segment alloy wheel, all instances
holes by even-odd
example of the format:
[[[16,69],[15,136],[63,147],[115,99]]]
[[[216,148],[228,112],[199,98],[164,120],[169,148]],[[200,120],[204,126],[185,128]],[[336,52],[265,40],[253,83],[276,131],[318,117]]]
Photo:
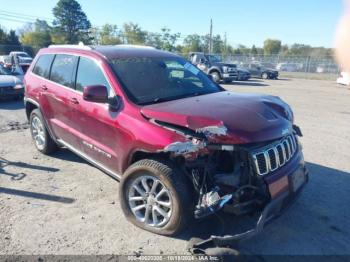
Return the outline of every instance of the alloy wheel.
[[[38,149],[42,150],[45,146],[45,130],[43,125],[39,117],[35,116],[36,117],[33,117],[31,124],[31,130],[34,141]]]
[[[166,225],[169,221],[171,216],[172,210],[172,199],[171,195],[169,191],[160,180],[152,176],[143,175],[137,178],[132,182],[129,188],[128,195],[128,200],[129,206],[136,219],[141,222],[149,226],[156,227],[162,227]]]

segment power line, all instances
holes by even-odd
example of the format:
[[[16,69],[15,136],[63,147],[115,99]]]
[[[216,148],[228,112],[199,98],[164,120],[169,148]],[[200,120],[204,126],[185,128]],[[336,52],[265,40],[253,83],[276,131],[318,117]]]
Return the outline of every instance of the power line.
[[[36,16],[26,14],[22,13],[14,12],[1,9],[0,8],[0,12],[5,14],[17,16],[20,16],[24,18],[35,19],[47,20],[52,21],[52,18]]]

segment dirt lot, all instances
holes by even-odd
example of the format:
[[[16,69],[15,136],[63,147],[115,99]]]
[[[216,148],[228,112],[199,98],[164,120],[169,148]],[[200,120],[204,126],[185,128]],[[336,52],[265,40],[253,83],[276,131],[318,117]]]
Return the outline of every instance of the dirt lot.
[[[245,219],[236,219],[221,215],[199,222],[177,238],[162,237],[140,230],[125,220],[119,206],[118,193],[118,183],[66,150],[62,150],[50,157],[38,153],[32,145],[22,104],[14,102],[0,102],[0,254],[132,254],[136,252],[146,254],[186,254],[187,240],[194,236],[234,231],[247,224]],[[229,90],[240,92],[254,92],[267,93],[280,96],[294,108],[297,124],[301,126],[304,134],[302,140],[306,159],[310,173],[310,183],[295,204],[286,213],[276,220],[259,235],[240,244],[241,248],[255,254],[350,254],[350,210],[349,206],[350,200],[350,90],[327,81],[286,79],[274,81],[253,80],[225,86]]]

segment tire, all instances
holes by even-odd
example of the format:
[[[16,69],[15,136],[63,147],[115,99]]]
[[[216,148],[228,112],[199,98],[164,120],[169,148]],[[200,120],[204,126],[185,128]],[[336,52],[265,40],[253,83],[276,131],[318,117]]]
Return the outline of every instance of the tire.
[[[33,141],[38,151],[39,151],[44,154],[49,154],[54,152],[57,151],[58,147],[57,145],[51,137],[45,125],[44,119],[39,109],[35,109],[31,112],[29,121],[31,134],[33,139]]]
[[[262,78],[263,79],[269,79],[269,75],[265,72],[264,73],[263,72],[261,76]]]
[[[121,179],[119,194],[122,209],[126,218],[135,225],[145,230],[161,235],[172,236],[181,232],[184,228],[193,219],[194,201],[190,188],[190,184],[186,177],[175,167],[170,163],[148,159],[144,159],[137,162],[132,165],[126,170]],[[160,207],[164,212],[169,215],[167,219],[157,211]],[[168,191],[159,196],[163,198],[156,197],[163,188]],[[158,184],[152,194],[154,182],[158,180]],[[134,188],[135,184],[144,193],[142,194]],[[158,201],[169,204],[168,207],[160,205]],[[150,209],[147,221],[146,218],[146,208]],[[149,190],[147,191],[143,185],[145,181]],[[134,199],[141,198],[143,200],[131,200],[132,196]],[[144,206],[136,211],[134,207],[139,207]],[[155,221],[152,217],[156,217]]]
[[[212,72],[209,74],[211,75],[213,80],[215,83],[219,83],[221,79],[220,74],[216,71]]]

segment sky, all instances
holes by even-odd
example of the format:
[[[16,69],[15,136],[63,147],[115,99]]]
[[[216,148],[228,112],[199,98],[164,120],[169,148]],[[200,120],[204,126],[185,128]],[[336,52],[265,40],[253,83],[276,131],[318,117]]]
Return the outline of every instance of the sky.
[[[210,25],[210,19],[213,19],[213,34],[227,34],[228,43],[235,46],[238,44],[262,46],[266,38],[280,39],[284,44],[302,43],[317,46],[333,47],[334,32],[337,22],[343,11],[343,0],[337,0],[200,0],[100,0],[79,0],[80,4],[87,15],[92,25],[100,26],[106,23],[116,24],[120,27],[124,22],[131,22],[138,23],[143,29],[148,31],[159,32],[162,27],[167,27],[175,33],[179,32],[184,37],[189,34],[208,34]],[[18,20],[14,16],[4,15],[4,11],[14,12],[40,18],[53,19],[52,10],[58,0],[18,0],[14,1],[0,0],[0,25],[8,30],[21,28],[25,23],[12,20]]]

